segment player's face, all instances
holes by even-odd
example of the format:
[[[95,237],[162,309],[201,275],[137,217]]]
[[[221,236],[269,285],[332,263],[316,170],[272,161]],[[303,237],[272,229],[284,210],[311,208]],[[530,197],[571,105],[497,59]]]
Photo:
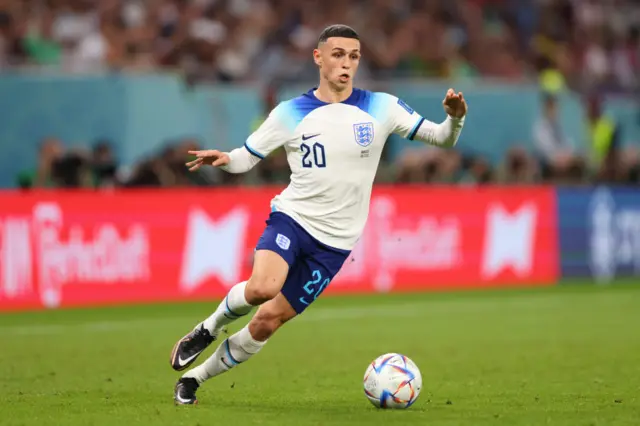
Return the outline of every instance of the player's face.
[[[314,50],[314,59],[316,63],[320,68],[321,77],[329,81],[331,85],[339,89],[344,89],[352,86],[352,81],[358,68],[361,55],[360,50],[360,44],[359,40],[349,38],[331,37],[317,49]]]

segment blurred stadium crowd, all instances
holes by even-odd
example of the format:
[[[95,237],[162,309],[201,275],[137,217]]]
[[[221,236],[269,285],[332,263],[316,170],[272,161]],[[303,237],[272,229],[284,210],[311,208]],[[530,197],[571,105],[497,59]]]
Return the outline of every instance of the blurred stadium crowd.
[[[553,68],[558,69],[572,85],[599,85],[612,90],[624,90],[637,86],[640,7],[632,0],[206,0],[0,0],[0,29],[3,41],[0,51],[0,64],[57,67],[69,72],[101,71],[106,68],[145,71],[161,68],[173,69],[197,79],[210,81],[283,80],[316,79],[316,70],[310,59],[310,53],[322,28],[329,23],[346,22],[358,29],[364,40],[364,60],[360,71],[364,77],[404,76],[427,77],[470,77],[478,75],[519,80]]]
[[[638,160],[635,152],[617,146],[618,125],[600,113],[600,96],[609,94],[637,96],[640,73],[640,2],[629,0],[180,0],[0,0],[0,69],[56,70],[68,73],[169,71],[179,73],[191,82],[234,83],[257,82],[269,87],[317,80],[317,71],[310,57],[320,29],[330,23],[348,23],[358,29],[364,42],[360,77],[370,79],[403,78],[437,78],[455,81],[477,77],[517,81],[539,81],[544,88],[576,90],[586,98],[593,140],[578,141],[595,154],[590,156],[572,151],[557,117],[554,96],[547,95],[536,128],[523,130],[532,136],[538,151],[531,153],[514,147],[497,168],[481,158],[463,158],[459,153],[428,149],[409,152],[393,164],[385,162],[378,177],[381,182],[536,182],[543,181],[584,182],[596,180],[638,182]],[[280,151],[262,163],[253,174],[238,177],[210,171],[190,176],[183,166],[187,147],[198,147],[198,140],[170,141],[160,153],[131,168],[119,167],[106,141],[98,142],[93,150],[64,152],[64,142],[54,138],[42,143],[39,163],[19,177],[20,185],[77,186],[230,184],[235,183],[283,183],[288,179],[287,163]]]

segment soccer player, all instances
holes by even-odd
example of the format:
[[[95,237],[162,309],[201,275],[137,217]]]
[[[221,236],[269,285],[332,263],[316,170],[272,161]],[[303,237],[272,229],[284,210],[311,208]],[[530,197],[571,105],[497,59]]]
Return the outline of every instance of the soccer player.
[[[235,285],[212,314],[176,343],[171,354],[171,365],[177,371],[185,370],[217,338],[223,327],[259,307],[247,326],[223,341],[204,363],[186,372],[177,382],[174,391],[175,402],[179,404],[197,403],[196,391],[205,381],[237,366],[259,352],[271,336],[285,323],[303,312],[323,292],[340,269],[362,233],[367,218],[373,183],[385,142],[391,133],[441,147],[452,147],[456,144],[465,119],[467,106],[462,94],[449,89],[443,101],[446,118],[439,124],[428,121],[399,99],[389,94],[365,91],[352,87],[361,56],[359,36],[352,28],[334,24],[323,31],[312,54],[320,75],[319,85],[298,97],[278,104],[259,128],[249,136],[244,146],[227,153],[214,150],[193,151],[197,159],[186,164],[192,172],[204,165],[219,167],[230,173],[247,172],[276,148],[284,146],[291,171],[291,181],[288,187],[273,199],[266,227],[256,247],[252,273],[249,279]]]

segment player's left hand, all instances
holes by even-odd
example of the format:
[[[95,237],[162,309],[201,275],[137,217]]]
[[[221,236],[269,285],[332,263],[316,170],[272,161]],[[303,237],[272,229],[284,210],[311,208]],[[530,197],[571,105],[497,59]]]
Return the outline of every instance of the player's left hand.
[[[461,118],[466,115],[467,111],[467,105],[462,93],[462,92],[455,93],[455,92],[451,87],[447,92],[445,97],[443,101],[443,107],[446,113],[450,116],[457,118]]]

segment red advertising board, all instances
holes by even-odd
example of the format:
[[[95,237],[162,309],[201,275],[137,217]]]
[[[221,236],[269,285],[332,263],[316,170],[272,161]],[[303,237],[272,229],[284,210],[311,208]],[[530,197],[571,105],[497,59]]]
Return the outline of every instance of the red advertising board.
[[[122,303],[190,300],[222,297],[232,285],[250,276],[253,250],[264,227],[275,188],[196,190],[137,190],[117,192],[41,192],[0,194],[0,310],[65,307]],[[558,259],[555,199],[551,188],[502,188],[404,187],[377,187],[373,194],[369,219],[363,236],[344,267],[325,293],[405,291],[527,284],[553,284],[558,277]]]

